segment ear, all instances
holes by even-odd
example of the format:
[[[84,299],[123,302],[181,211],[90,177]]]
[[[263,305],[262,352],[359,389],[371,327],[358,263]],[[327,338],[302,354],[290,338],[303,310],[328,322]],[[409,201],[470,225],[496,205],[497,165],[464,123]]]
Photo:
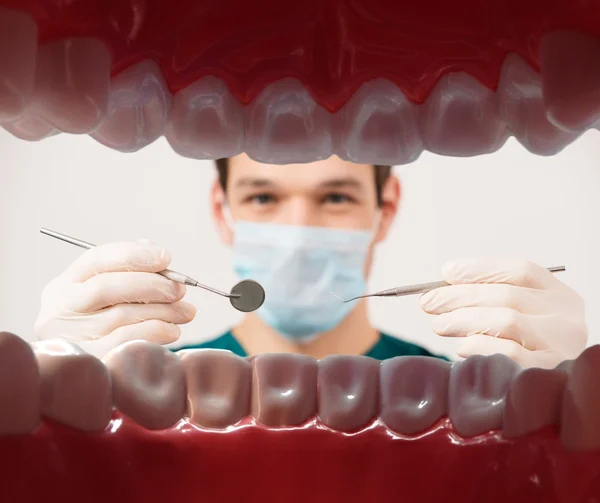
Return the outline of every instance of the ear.
[[[399,179],[395,175],[391,175],[386,181],[382,189],[382,203],[381,212],[382,212],[379,230],[376,237],[375,242],[380,242],[386,239],[390,229],[396,218],[399,208],[401,198],[402,188]]]
[[[223,208],[226,201],[226,195],[217,179],[215,179],[212,185],[211,192],[211,213],[216,226],[217,233],[224,244],[231,246],[233,242],[233,233],[228,224],[223,212]]]

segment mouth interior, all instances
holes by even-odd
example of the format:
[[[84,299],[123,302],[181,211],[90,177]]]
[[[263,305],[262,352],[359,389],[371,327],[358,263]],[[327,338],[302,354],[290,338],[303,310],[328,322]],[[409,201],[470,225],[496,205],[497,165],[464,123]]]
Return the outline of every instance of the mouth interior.
[[[195,159],[231,157],[242,152],[261,162],[276,164],[313,162],[334,155],[358,163],[401,165],[413,163],[426,151],[445,156],[468,157],[497,152],[512,135],[531,153],[543,156],[555,155],[600,122],[600,27],[590,20],[599,19],[600,7],[566,1],[550,13],[542,0],[499,8],[468,0],[452,9],[437,1],[433,3],[445,16],[429,17],[423,5],[404,6],[374,2],[340,3],[335,13],[314,0],[299,9],[291,4],[272,11],[273,17],[250,10],[239,0],[224,3],[245,15],[229,19],[227,37],[218,37],[214,30],[189,30],[191,20],[206,26],[220,26],[226,5],[209,9],[189,0],[178,0],[177,9],[160,1],[139,12],[136,24],[124,12],[101,2],[89,2],[84,10],[66,6],[59,13],[44,12],[29,4],[18,9],[8,0],[0,0],[0,26],[3,36],[0,57],[0,124],[14,136],[34,142],[60,133],[87,134],[109,148],[128,153],[143,149],[164,135],[176,154]],[[490,26],[490,35],[482,37],[480,26]],[[261,0],[264,6],[275,6],[275,0]],[[86,27],[74,33],[73,26]]]

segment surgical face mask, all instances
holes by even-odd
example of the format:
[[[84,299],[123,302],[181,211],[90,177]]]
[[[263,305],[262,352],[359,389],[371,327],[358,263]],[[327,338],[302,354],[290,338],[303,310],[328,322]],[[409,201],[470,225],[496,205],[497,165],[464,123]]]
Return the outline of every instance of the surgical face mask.
[[[289,339],[306,342],[313,339],[321,333],[333,329],[347,316],[354,306],[352,303],[345,304],[331,295],[331,291],[342,298],[350,298],[363,294],[366,288],[364,273],[366,259],[373,236],[371,231],[349,230],[343,229],[282,225],[241,221],[234,224],[233,266],[240,279],[254,279],[263,285],[266,295],[265,304],[256,312],[267,324]]]

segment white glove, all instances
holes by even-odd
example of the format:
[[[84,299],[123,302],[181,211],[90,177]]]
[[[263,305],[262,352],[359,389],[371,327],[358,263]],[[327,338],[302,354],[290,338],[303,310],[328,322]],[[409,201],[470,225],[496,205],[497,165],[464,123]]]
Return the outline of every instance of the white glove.
[[[507,355],[523,367],[552,368],[564,360],[576,358],[586,347],[588,334],[586,325],[584,301],[580,296],[543,267],[526,261],[484,258],[480,259],[465,259],[449,262],[443,268],[444,280],[452,285],[431,291],[421,297],[421,307],[426,312],[434,315],[432,326],[436,334],[447,337],[465,337],[465,342],[456,353],[461,357],[501,353]]]
[[[60,276],[48,284],[42,293],[41,308],[35,326],[35,333],[38,340],[61,338],[74,342],[85,351],[100,358],[111,349],[129,340],[144,340],[158,344],[166,344],[176,341],[180,336],[180,328],[176,325],[190,322],[197,312],[193,305],[181,301],[186,291],[185,286],[167,279],[155,273],[168,268],[171,258],[168,251],[145,240],[136,242],[107,244],[88,250],[80,257]]]

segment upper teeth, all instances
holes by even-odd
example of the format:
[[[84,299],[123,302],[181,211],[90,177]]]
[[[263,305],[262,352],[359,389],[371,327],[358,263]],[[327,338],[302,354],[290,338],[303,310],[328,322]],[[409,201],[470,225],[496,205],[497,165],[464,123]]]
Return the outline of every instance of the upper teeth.
[[[489,153],[499,149],[511,133],[528,149],[539,155],[556,154],[586,129],[600,123],[600,40],[587,35],[563,32],[550,33],[542,40],[541,76],[514,53],[506,59],[497,92],[493,92],[467,73],[455,72],[441,77],[422,105],[411,103],[397,85],[385,79],[368,81],[334,114],[315,102],[313,95],[299,81],[287,77],[264,88],[248,105],[242,105],[219,78],[209,76],[201,78],[172,97],[158,64],[151,61],[140,61],[110,80],[111,56],[103,42],[90,38],[67,38],[37,46],[37,26],[27,14],[0,7],[0,123],[13,134],[27,140],[42,139],[58,131],[91,134],[96,140],[114,149],[129,152],[142,148],[165,134],[176,153],[193,158],[229,157],[244,151],[259,161],[277,163],[309,162],[335,155],[360,163],[404,165],[417,159],[424,149],[443,155],[468,156]]]

